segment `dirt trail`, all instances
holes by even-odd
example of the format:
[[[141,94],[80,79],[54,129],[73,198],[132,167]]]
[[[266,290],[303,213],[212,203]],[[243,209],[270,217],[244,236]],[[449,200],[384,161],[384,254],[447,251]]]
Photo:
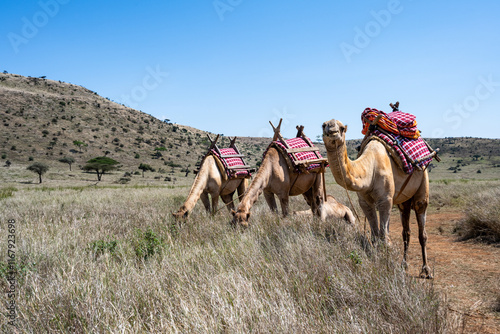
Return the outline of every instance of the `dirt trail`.
[[[445,294],[450,304],[451,312],[458,312],[464,316],[464,333],[500,333],[500,313],[493,311],[493,307],[500,297],[500,247],[472,242],[465,242],[457,241],[457,235],[452,233],[456,222],[465,217],[459,212],[438,212],[428,214],[426,228],[428,236],[428,241],[427,245],[429,261],[434,277],[433,283],[439,292]],[[418,277],[421,266],[421,252],[418,237],[418,227],[413,213],[411,223],[411,237],[409,253],[409,274]],[[392,242],[402,248],[402,229],[398,212],[396,209],[391,217],[390,232]]]

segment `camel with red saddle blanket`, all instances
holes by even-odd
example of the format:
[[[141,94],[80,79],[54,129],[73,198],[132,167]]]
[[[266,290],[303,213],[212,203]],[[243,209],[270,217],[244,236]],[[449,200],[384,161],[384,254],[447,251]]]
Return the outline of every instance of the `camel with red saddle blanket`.
[[[325,198],[323,183],[324,169],[327,164],[327,159],[321,157],[319,151],[303,133],[303,126],[297,126],[298,133],[296,137],[288,140],[283,139],[280,133],[281,119],[277,127],[270,122],[275,134],[272,142],[265,153],[260,167],[253,181],[238,206],[236,211],[232,211],[233,217],[232,223],[247,227],[250,214],[250,209],[257,200],[260,194],[263,193],[270,210],[277,212],[277,208],[275,194],[279,199],[283,216],[287,216],[289,212],[289,196],[303,195],[313,214],[320,217],[322,212],[327,210],[320,210]],[[337,216],[345,217],[344,211]]]
[[[430,269],[427,263],[427,254],[426,249],[427,235],[425,229],[426,212],[429,200],[429,180],[426,168],[420,168],[415,164],[415,168],[409,176],[395,160],[394,156],[389,153],[386,145],[380,140],[369,140],[364,146],[357,159],[353,161],[348,158],[345,137],[347,126],[337,120],[333,119],[323,123],[323,140],[327,150],[328,159],[332,173],[337,183],[346,189],[357,192],[360,205],[370,224],[373,239],[379,238],[388,245],[390,244],[389,233],[389,221],[391,209],[394,203],[399,206],[403,228],[403,234],[404,248],[403,263],[406,267],[407,254],[410,238],[410,229],[409,220],[411,208],[416,212],[423,263],[420,277],[432,278]],[[383,117],[379,114],[374,120],[368,120],[371,133],[377,130],[384,131],[376,124]],[[394,111],[398,111],[399,102],[392,106]],[[437,152],[433,152],[430,157],[423,157],[429,159],[435,156]],[[377,214],[377,209],[380,217],[380,226]]]
[[[176,213],[172,213],[175,218],[187,218],[199,199],[201,199],[207,212],[215,213],[217,209],[219,195],[229,210],[234,209],[233,196],[237,190],[240,201],[247,188],[252,169],[246,165],[241,154],[235,144],[236,138],[232,139],[229,148],[221,149],[216,145],[220,135],[218,135],[214,141],[208,136],[211,143],[207,153],[203,159],[188,196],[186,200]],[[210,208],[210,201],[209,196],[210,194],[212,206]]]

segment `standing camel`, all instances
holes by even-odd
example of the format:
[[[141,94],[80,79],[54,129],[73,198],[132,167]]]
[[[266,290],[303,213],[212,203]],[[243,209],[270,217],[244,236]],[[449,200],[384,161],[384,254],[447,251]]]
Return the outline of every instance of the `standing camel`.
[[[427,254],[426,249],[427,235],[425,230],[426,212],[429,200],[429,183],[427,171],[415,170],[410,178],[402,171],[391,157],[382,143],[375,140],[369,142],[362,153],[356,160],[352,161],[348,158],[345,140],[346,127],[340,121],[333,119],[323,123],[323,139],[327,152],[330,168],[337,183],[346,189],[357,192],[359,203],[370,224],[372,238],[379,238],[388,245],[390,245],[389,230],[390,211],[394,203],[399,207],[403,229],[404,252],[402,265],[407,266],[407,255],[410,239],[410,230],[409,221],[411,208],[415,210],[419,231],[419,241],[421,246],[423,263],[420,276],[424,278],[432,278],[430,269],[427,263]],[[380,226],[377,214],[377,209],[380,217]]]
[[[233,196],[237,190],[240,201],[248,185],[247,177],[250,177],[250,170],[246,175],[242,176],[229,177],[226,173],[225,167],[221,160],[221,155],[214,154],[212,150],[215,149],[220,152],[216,145],[217,140],[219,136],[213,142],[209,136],[212,143],[208,153],[203,160],[187,198],[183,205],[173,215],[176,219],[183,218],[187,218],[200,197],[207,212],[215,213],[217,209],[219,195],[230,211],[234,209]],[[231,146],[238,154],[235,156],[240,159],[242,156],[236,148],[234,143],[236,138],[231,141]],[[247,170],[247,166],[242,166],[241,170]],[[210,202],[208,194],[210,195],[212,207],[210,209]]]

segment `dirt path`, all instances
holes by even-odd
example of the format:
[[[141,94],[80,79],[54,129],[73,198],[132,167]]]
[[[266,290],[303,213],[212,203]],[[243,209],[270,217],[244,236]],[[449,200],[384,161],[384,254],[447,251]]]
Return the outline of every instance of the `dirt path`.
[[[493,307],[500,297],[500,247],[472,242],[463,242],[457,241],[457,236],[452,232],[457,221],[463,218],[463,214],[458,212],[437,212],[428,214],[426,230],[428,235],[428,255],[434,278],[433,282],[439,291],[445,295],[450,303],[451,312],[458,312],[463,315],[464,323],[464,333],[500,333],[500,313],[493,311]],[[411,243],[409,253],[409,275],[418,276],[421,266],[421,252],[418,240],[418,228],[414,215],[412,215],[411,226]],[[395,209],[391,218],[390,235],[394,244],[402,247],[402,229],[398,213]]]

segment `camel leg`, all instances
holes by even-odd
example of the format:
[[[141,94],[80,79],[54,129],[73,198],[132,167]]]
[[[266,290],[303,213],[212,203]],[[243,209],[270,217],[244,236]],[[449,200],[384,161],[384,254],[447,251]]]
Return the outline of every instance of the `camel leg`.
[[[208,195],[208,193],[204,192],[202,192],[200,196],[200,200],[201,199],[204,206],[207,212],[210,212],[210,201]]]
[[[360,196],[358,197],[360,206],[370,225],[371,229],[372,240],[375,241],[379,236],[379,231],[378,218],[377,216],[375,207],[373,203],[368,203],[365,199]]]
[[[389,234],[389,229],[390,215],[392,207],[392,198],[386,198],[378,202],[378,208],[380,219],[380,237],[386,245],[390,246],[391,242]]]
[[[289,196],[288,194],[284,194],[280,196],[279,195],[281,207],[283,216],[284,217],[288,216],[289,204]]]
[[[211,214],[215,214],[218,208],[219,193],[211,193],[212,208],[211,212],[213,213]]]
[[[222,200],[226,205],[227,208],[229,212],[235,208],[233,199],[234,191],[233,193],[224,195],[220,195],[220,196]]]
[[[425,229],[426,217],[426,211],[428,203],[425,199],[421,201],[415,201],[415,209],[419,231],[419,241],[421,246],[422,252],[422,259],[423,261],[422,270],[419,277],[425,278],[432,279],[431,271],[427,263],[427,254],[426,250],[427,234]]]
[[[325,198],[323,198],[323,191],[322,187],[323,187],[321,175],[320,174],[316,174],[316,178],[314,183],[311,189],[313,198],[312,202],[311,209],[314,215],[319,216],[322,214],[319,211],[319,207],[321,206],[322,202],[328,200]]]
[[[264,191],[264,196],[267,203],[271,211],[277,213],[277,205],[275,199],[275,197],[273,193],[269,191]]]
[[[356,220],[355,217],[352,212],[348,207],[345,207],[345,212],[344,219],[351,224],[355,224]]]
[[[248,183],[247,179],[243,179],[240,183],[237,188],[238,198],[238,199],[240,203],[245,193],[246,189],[248,185]]]
[[[407,263],[407,258],[408,250],[410,242],[410,218],[412,199],[398,205],[400,211],[400,215],[403,229],[402,234],[404,244],[403,265],[406,270],[408,266]]]

